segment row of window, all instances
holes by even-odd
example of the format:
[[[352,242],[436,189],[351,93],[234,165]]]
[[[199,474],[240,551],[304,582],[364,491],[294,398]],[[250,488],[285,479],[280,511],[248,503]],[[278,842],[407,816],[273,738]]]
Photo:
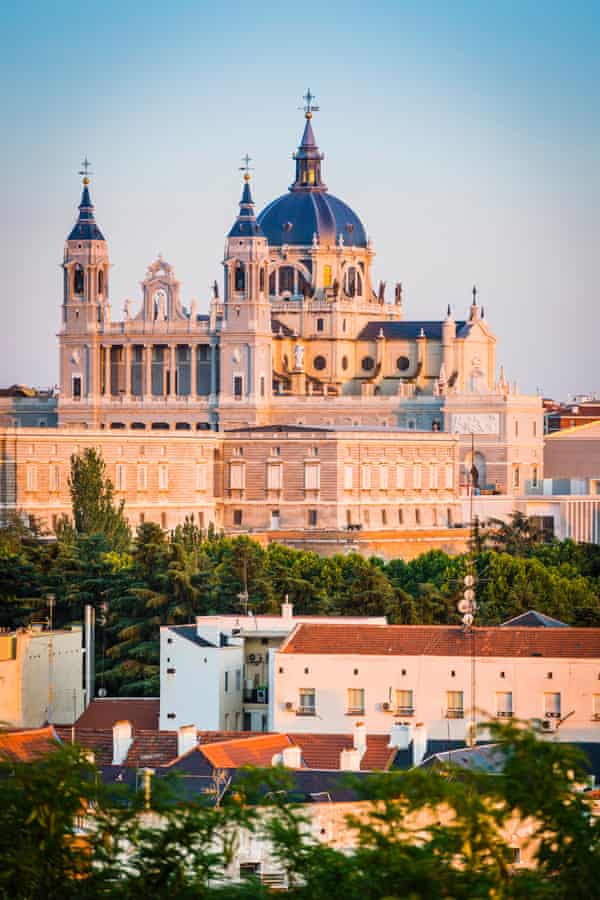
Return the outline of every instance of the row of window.
[[[413,490],[432,489],[452,490],[454,486],[454,466],[451,462],[441,467],[434,464],[426,466],[415,464],[411,466],[397,465],[392,469],[394,476],[390,484],[390,466],[383,464],[376,465],[364,464],[359,468],[360,484],[356,480],[356,466],[352,463],[344,463],[343,480],[344,490],[351,491],[355,489],[370,490],[376,487],[380,490],[396,489],[403,490],[409,488],[407,474],[411,472],[410,485]],[[283,463],[269,460],[266,465],[265,486],[268,491],[280,491],[283,486]],[[229,490],[244,490],[246,486],[246,464],[242,461],[235,460],[229,463]],[[304,491],[319,491],[321,482],[320,462],[304,462]]]
[[[149,479],[149,463],[137,463],[135,467],[135,488],[139,491],[148,491]],[[115,477],[114,486],[117,491],[126,491],[128,486],[128,470],[131,466],[126,463],[116,463],[115,468]],[[195,465],[195,490],[200,491],[206,491],[208,486],[207,464],[202,462]],[[50,463],[49,468],[49,492],[57,492],[61,491],[61,466],[57,463]],[[38,490],[38,465],[34,463],[28,463],[26,467],[26,491],[34,492]],[[157,484],[158,490],[169,490],[169,467],[167,463],[157,463]]]
[[[397,715],[410,717],[415,714],[416,704],[413,690],[396,690],[389,700],[380,704],[381,711],[392,712]],[[349,688],[346,693],[346,715],[364,715],[366,710],[366,693],[364,688]],[[445,713],[448,718],[464,718],[464,692],[459,690],[446,691],[446,700]],[[295,712],[299,715],[316,715],[316,688],[299,688],[298,703]],[[543,696],[543,713],[546,718],[561,718],[561,692],[545,692]],[[511,717],[514,712],[512,691],[495,693],[495,716],[500,717]],[[594,694],[592,698],[592,715],[594,719],[600,719],[600,694]],[[285,706],[293,708],[293,704],[287,703]]]
[[[366,509],[359,511],[346,509],[346,525],[350,530],[372,525],[377,527],[379,523],[383,526],[401,526],[411,524],[411,518],[415,526],[452,527],[454,520],[453,510],[449,508],[445,510],[432,509],[427,511],[416,508],[407,510],[400,508],[394,511],[390,509],[372,510]],[[270,514],[270,530],[278,530],[287,524],[282,522],[280,509],[271,509]],[[308,527],[317,527],[319,523],[319,510],[310,508],[306,510],[305,520]],[[233,526],[240,527],[244,524],[243,509],[233,509]],[[294,514],[293,526],[297,526],[297,509]]]

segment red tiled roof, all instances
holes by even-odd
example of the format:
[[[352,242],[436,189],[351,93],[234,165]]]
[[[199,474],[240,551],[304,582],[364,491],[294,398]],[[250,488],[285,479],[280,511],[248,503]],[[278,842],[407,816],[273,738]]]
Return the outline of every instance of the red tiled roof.
[[[98,698],[93,700],[76,723],[78,728],[91,729],[99,729],[112,728],[117,721],[130,721],[134,729],[158,730],[159,718],[159,698]]]
[[[111,765],[113,757],[113,742],[112,729],[82,729],[77,726],[73,729],[68,726],[57,726],[56,730],[62,742],[66,744],[76,743],[85,749],[93,752],[95,761],[99,765]]]
[[[351,749],[353,745],[352,735],[322,734],[289,734],[291,740],[301,748],[303,760],[307,768],[322,770],[340,770],[340,754],[342,749]],[[367,735],[367,749],[361,760],[360,767],[362,771],[379,770],[386,770],[391,763],[396,753],[395,749],[389,747],[389,735],[373,735]]]
[[[55,749],[58,738],[57,734],[51,725],[43,728],[6,732],[0,732],[0,757],[8,758],[17,762],[30,762]]]
[[[200,745],[200,751],[214,768],[235,768],[246,766],[268,767],[272,765],[273,756],[292,744],[289,737],[284,734],[264,734],[262,735],[219,743],[213,743],[206,746]]]
[[[394,655],[471,656],[474,639],[476,656],[495,657],[524,657],[541,656],[549,658],[600,658],[600,628],[523,628],[501,627],[475,628],[473,632],[466,632],[459,626],[416,626],[370,625],[336,626],[299,624],[282,647],[281,653],[350,655]]]
[[[140,730],[135,733],[133,741],[126,758],[125,765],[138,767],[157,766],[166,765],[177,756],[177,731],[161,731]]]

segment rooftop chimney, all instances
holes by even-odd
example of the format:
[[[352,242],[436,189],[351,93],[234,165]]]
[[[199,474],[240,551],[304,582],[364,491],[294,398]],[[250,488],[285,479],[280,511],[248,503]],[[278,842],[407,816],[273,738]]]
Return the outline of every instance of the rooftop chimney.
[[[302,756],[300,746],[291,746],[285,747],[282,752],[282,765],[287,768],[294,769],[300,769],[302,766]]]
[[[425,724],[421,722],[422,723],[416,723],[414,732],[413,743],[413,765],[416,766],[420,765],[426,755],[427,747],[427,732]]]
[[[360,753],[361,759],[367,749],[367,742],[366,727],[365,722],[359,721],[354,724],[353,735],[353,743],[354,749]]]
[[[127,757],[130,748],[133,742],[132,727],[131,722],[127,721],[117,721],[113,726],[113,756],[112,765],[122,765]]]
[[[389,746],[391,748],[395,748],[401,750],[406,750],[409,746],[411,738],[411,726],[406,723],[394,723],[391,728]]]
[[[293,604],[289,602],[286,594],[286,598],[281,607],[281,615],[283,619],[288,620],[293,620]]]
[[[341,750],[340,757],[340,771],[360,771],[360,764],[362,755],[360,751],[355,748],[346,748]]]
[[[186,725],[178,728],[177,735],[177,755],[181,756],[194,748],[198,742],[196,725]]]

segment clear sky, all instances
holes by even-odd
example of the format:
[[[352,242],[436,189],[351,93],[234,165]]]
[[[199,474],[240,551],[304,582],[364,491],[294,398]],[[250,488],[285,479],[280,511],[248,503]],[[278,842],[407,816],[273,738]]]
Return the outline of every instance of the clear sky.
[[[241,188],[240,157],[247,152],[253,157],[255,199],[259,208],[287,189],[293,174],[292,154],[302,130],[301,96],[310,85],[321,107],[314,121],[318,143],[326,155],[324,173],[329,189],[352,206],[363,219],[376,249],[375,280],[403,281],[406,318],[441,318],[450,302],[458,316],[466,312],[473,282],[499,341],[498,360],[521,389],[563,398],[573,392],[600,391],[598,355],[600,223],[600,3],[596,2],[508,2],[364,2],[289,3],[215,2],[30,2],[22,0],[4,6],[0,61],[2,124],[0,230],[4,324],[0,347],[0,383],[53,384],[58,378],[56,338],[59,320],[63,242],[74,221],[80,191],[79,164],[86,153],[93,163],[92,192],[98,222],[111,246],[113,317],[120,317],[125,297],[137,298],[147,264],[160,252],[175,266],[185,304],[195,297],[202,312],[207,308],[210,283],[220,276],[224,237],[236,213]]]

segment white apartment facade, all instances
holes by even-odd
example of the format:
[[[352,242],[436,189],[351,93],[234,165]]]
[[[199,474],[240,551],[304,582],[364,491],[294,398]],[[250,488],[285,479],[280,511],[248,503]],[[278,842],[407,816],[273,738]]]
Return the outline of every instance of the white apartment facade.
[[[243,731],[272,731],[272,723],[269,717],[270,670],[269,665],[270,654],[278,649],[298,624],[327,621],[331,625],[386,624],[386,617],[326,617],[294,616],[292,603],[283,603],[280,615],[198,616],[195,625],[162,626],[160,636],[160,730],[173,730],[185,725],[193,725],[204,730]]]
[[[365,723],[368,734],[390,733],[394,724],[405,723],[413,737],[418,726],[420,740],[464,741],[474,725],[497,717],[541,721],[542,729],[562,741],[600,741],[600,629],[494,627],[469,630],[452,626],[360,626],[333,629],[325,625],[300,625],[271,657],[270,723],[275,732],[348,733],[357,719]]]

